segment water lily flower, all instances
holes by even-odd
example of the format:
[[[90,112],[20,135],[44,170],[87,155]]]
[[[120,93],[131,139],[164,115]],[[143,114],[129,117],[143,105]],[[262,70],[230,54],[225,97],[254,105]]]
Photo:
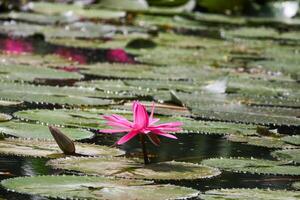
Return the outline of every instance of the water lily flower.
[[[3,41],[2,47],[5,52],[13,54],[31,53],[32,53],[34,49],[33,48],[32,44],[24,39],[14,38],[8,38]]]
[[[149,117],[144,105],[137,101],[134,101],[132,106],[133,116],[133,122],[129,121],[122,116],[114,114],[110,116],[104,115],[103,118],[107,121],[107,125],[111,126],[115,129],[110,129],[100,130],[100,132],[105,133],[112,133],[129,132],[116,143],[119,145],[123,144],[139,134],[148,136],[151,142],[156,145],[159,145],[160,141],[157,136],[162,136],[174,139],[177,139],[177,137],[167,132],[173,132],[180,131],[183,124],[180,122],[174,122],[164,123],[156,125],[159,119],[153,117],[154,111],[154,103],[152,106],[152,111]]]
[[[126,53],[127,52],[122,49],[119,48],[115,49],[111,49],[107,51],[106,56],[107,61],[109,62],[122,63],[133,64],[135,63],[132,57]]]

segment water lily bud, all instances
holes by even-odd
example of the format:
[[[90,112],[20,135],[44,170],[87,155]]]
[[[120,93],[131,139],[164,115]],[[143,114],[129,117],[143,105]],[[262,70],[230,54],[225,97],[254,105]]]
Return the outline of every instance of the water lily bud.
[[[61,150],[67,155],[71,155],[75,154],[75,146],[73,141],[59,130],[58,128],[53,126],[49,126],[49,129],[53,137]]]

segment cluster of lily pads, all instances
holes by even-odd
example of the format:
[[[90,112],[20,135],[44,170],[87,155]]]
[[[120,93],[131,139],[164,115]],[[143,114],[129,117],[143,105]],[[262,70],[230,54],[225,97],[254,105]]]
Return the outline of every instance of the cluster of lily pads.
[[[102,1],[102,4],[85,6],[76,4],[32,3],[27,5],[28,11],[4,13],[0,15],[0,110],[0,133],[0,154],[49,158],[48,165],[56,169],[63,169],[75,175],[20,177],[4,180],[0,183],[10,191],[56,198],[81,199],[173,199],[198,197],[202,199],[245,199],[249,198],[266,199],[298,199],[300,185],[298,181],[293,184],[293,190],[288,191],[259,189],[229,188],[210,190],[202,193],[195,189],[165,183],[176,180],[195,180],[213,178],[223,171],[254,174],[300,176],[300,117],[299,67],[300,23],[298,18],[287,20],[263,18],[241,18],[199,13],[187,13],[188,4],[170,9],[155,7],[146,8],[137,1],[118,3],[119,7],[108,3],[114,1]],[[159,116],[161,122],[179,121],[183,123],[183,130],[177,134],[217,134],[230,141],[269,148],[274,159],[270,160],[243,157],[211,158],[195,163],[172,161],[144,165],[140,159],[125,157],[125,152],[117,148],[86,143],[80,140],[90,141],[98,130],[109,128],[100,115],[119,114],[131,120],[131,104],[132,100],[140,100],[150,110],[153,101],[157,104],[155,115]],[[48,129],[49,125],[56,127],[75,142],[76,155],[64,155],[53,139]]]

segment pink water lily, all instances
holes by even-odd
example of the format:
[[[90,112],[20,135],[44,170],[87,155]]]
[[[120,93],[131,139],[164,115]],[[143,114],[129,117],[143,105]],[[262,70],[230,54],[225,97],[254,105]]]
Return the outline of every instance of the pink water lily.
[[[148,136],[151,142],[156,145],[159,145],[160,141],[157,136],[162,136],[174,139],[178,138],[173,135],[167,132],[173,132],[180,131],[183,124],[180,122],[174,122],[164,123],[156,125],[159,120],[158,118],[153,118],[154,108],[154,103],[152,109],[150,116],[148,116],[145,106],[138,102],[139,101],[134,101],[132,106],[133,116],[133,122],[129,121],[122,116],[114,114],[109,116],[105,115],[102,117],[107,120],[107,124],[115,129],[110,129],[100,130],[100,132],[105,133],[112,133],[129,132],[116,143],[119,145],[125,143],[137,135],[142,134]]]

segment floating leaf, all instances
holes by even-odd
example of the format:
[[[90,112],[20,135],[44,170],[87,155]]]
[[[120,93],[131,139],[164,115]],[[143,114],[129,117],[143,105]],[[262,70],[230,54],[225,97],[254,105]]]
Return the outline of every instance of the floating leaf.
[[[300,182],[294,182],[296,183],[292,183],[294,184],[292,185],[296,190],[300,190]]]
[[[199,196],[201,199],[206,200],[222,200],[233,199],[237,200],[252,199],[267,199],[271,200],[292,199],[298,199],[300,192],[281,190],[260,189],[241,189],[238,188],[234,189],[226,189],[210,190]]]
[[[298,145],[299,147],[300,143],[300,135],[293,135],[289,136],[286,136],[281,139],[286,142],[294,145]]]
[[[9,65],[21,65],[36,66],[51,67],[64,66],[68,66],[73,64],[70,60],[64,59],[61,57],[57,55],[47,55],[41,56],[43,55],[29,54],[14,54],[4,55],[0,54],[0,58],[2,62],[2,64]]]
[[[0,140],[0,154],[14,155],[21,156],[45,157],[50,158],[64,157],[63,153],[58,146],[56,142],[52,141],[40,140],[36,140],[10,139]],[[124,152],[116,148],[112,148],[105,146],[95,145],[91,144],[87,144],[75,142],[76,150],[76,154],[84,156],[115,156],[122,155]]]
[[[73,17],[77,17],[91,19],[118,19],[124,17],[126,13],[123,11],[116,11],[100,9],[86,9],[82,8],[82,6],[74,4],[61,4],[63,3],[57,4],[53,3],[41,2],[35,2],[30,4],[29,8],[35,12],[44,14],[49,15],[64,15],[70,18]]]
[[[119,199],[138,200],[147,200],[156,199],[160,200],[167,199],[186,199],[196,197],[200,193],[196,190],[189,188],[171,185],[155,185],[149,182],[138,180],[134,180],[114,179],[106,177],[80,176],[38,176],[36,177],[21,177],[12,179],[8,179],[1,182],[4,187],[10,190],[16,191],[20,193],[31,194],[54,198],[75,199],[108,199],[115,200]]]
[[[216,167],[222,170],[230,171],[235,172],[242,173],[261,174],[286,175],[296,175],[296,176],[300,175],[300,167],[298,166],[286,165],[286,162],[280,161],[275,161],[258,159],[250,158],[214,158],[212,159],[208,159],[201,162],[202,164],[214,167]]]
[[[88,89],[79,88],[73,87],[61,87],[41,86],[37,86],[25,84],[5,83],[1,83],[0,88],[0,95],[2,99],[9,100],[13,100],[31,102],[43,103],[67,105],[107,105],[112,104],[112,100],[100,99],[101,98],[116,97],[121,96],[117,95],[109,94],[98,91],[92,91]]]
[[[26,110],[17,112],[13,115],[21,119],[31,120],[53,125],[59,125],[69,127],[81,127],[93,129],[105,129],[109,128],[101,117],[101,115],[118,114],[124,116],[130,120],[132,119],[132,115],[130,111],[122,110],[112,110],[98,109],[78,110],[74,110],[59,109],[55,110]],[[179,121],[183,123],[183,132],[203,133],[214,134],[227,134],[250,135],[256,135],[256,126],[251,125],[228,123],[218,122],[200,121],[194,120],[190,118],[185,117],[165,116],[159,116],[161,122]]]
[[[42,125],[38,124],[32,124],[15,121],[8,121],[10,122],[6,122],[0,123],[0,132],[17,137],[25,138],[44,139],[49,139],[53,140],[53,138],[50,133],[47,126]],[[62,130],[66,135],[74,140],[78,140],[87,138],[91,138],[94,134],[88,131],[72,128],[61,128]]]
[[[98,157],[96,158],[76,158],[58,159],[50,161],[49,163],[52,167],[62,169],[73,170],[83,172],[89,174],[93,174],[126,178],[148,179],[153,180],[186,180],[208,178],[219,175],[220,171],[214,168],[209,167],[196,164],[180,162],[170,161],[172,162],[163,162],[154,164],[144,165],[137,161],[131,160],[125,158],[103,157]]]
[[[229,141],[246,143],[246,144],[250,145],[259,146],[270,148],[293,148],[294,146],[287,144],[280,138],[278,137],[265,137],[253,136],[235,135],[230,135],[225,138],[229,140]]]
[[[65,23],[72,22],[76,20],[75,18],[69,18],[66,16],[48,16],[40,14],[35,13],[23,12],[16,12],[12,11],[11,13],[5,14],[0,15],[0,18],[8,19],[13,20],[27,22],[35,23],[39,24],[43,24],[52,25]]]
[[[3,122],[8,121],[12,119],[12,116],[8,115],[9,114],[0,113],[0,122]]]
[[[8,101],[0,100],[0,106],[5,106],[3,107],[10,106],[16,106],[21,104],[24,102],[18,101]]]
[[[107,8],[111,9],[128,10],[136,10],[134,11],[144,10],[148,9],[148,4],[146,0],[124,0],[120,2],[121,1],[115,0],[101,0],[100,3],[97,4],[97,7]]]
[[[279,150],[272,152],[272,154],[271,155],[281,160],[283,160],[292,161],[296,163],[300,163],[300,149],[287,149],[285,150]]]
[[[60,80],[79,80],[83,78],[83,76],[78,73],[74,73],[66,72],[59,70],[41,67],[30,66],[24,65],[1,65],[0,68],[0,78],[4,80],[8,80],[29,81],[43,82],[45,79]]]
[[[226,121],[258,124],[267,125],[288,125],[299,126],[299,118],[294,117],[294,113],[291,109],[291,116],[286,108],[259,107],[247,105],[249,100],[251,105],[251,100],[247,97],[222,94],[212,94],[204,92],[195,93],[191,94],[177,92],[173,94],[174,99],[180,102],[185,105],[191,109],[192,114],[196,115],[202,118]],[[284,99],[281,104],[285,104]],[[253,101],[254,106],[257,102]],[[276,101],[278,99],[273,99]]]

